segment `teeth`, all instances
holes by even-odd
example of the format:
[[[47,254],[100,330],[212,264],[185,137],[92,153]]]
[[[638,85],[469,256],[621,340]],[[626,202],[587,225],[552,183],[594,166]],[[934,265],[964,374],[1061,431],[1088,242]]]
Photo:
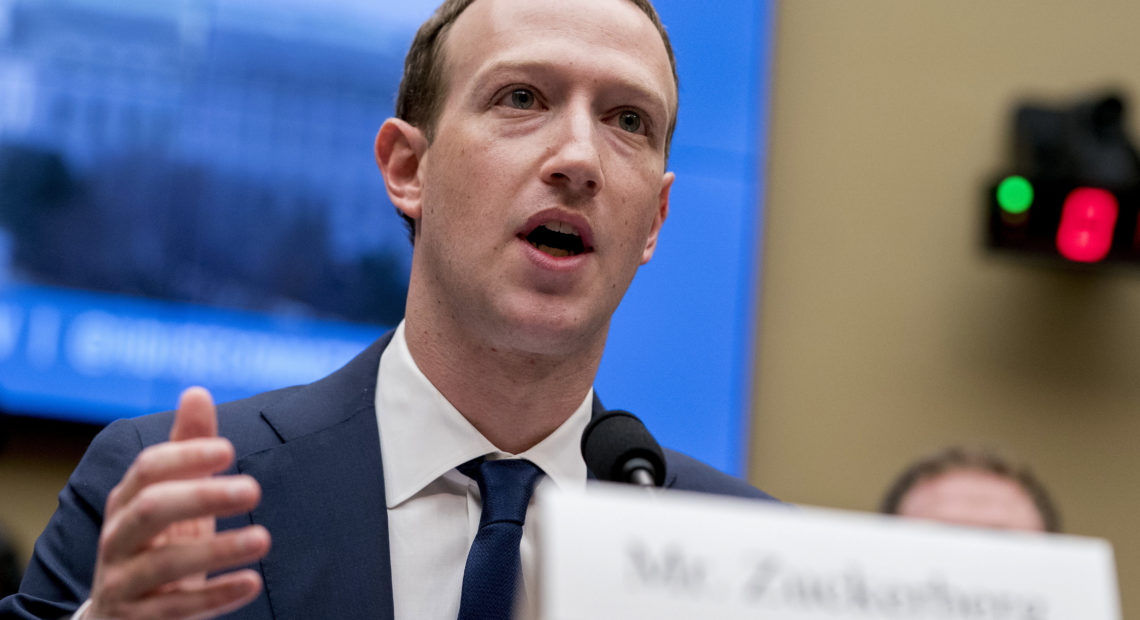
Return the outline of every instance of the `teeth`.
[[[555,232],[576,236],[580,236],[575,227],[570,223],[558,221],[544,223],[544,227],[545,227]]]

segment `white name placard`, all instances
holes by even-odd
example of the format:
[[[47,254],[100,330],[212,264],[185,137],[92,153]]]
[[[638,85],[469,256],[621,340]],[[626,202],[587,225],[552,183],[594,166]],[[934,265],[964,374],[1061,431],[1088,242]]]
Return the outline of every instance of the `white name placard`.
[[[520,615],[529,620],[684,620],[709,618],[720,620],[1121,620],[1112,549],[1106,541],[1081,537],[972,529],[869,514],[787,506],[682,492],[650,492],[637,488],[597,483],[581,494],[544,488],[527,523],[539,535],[534,580],[539,594]]]

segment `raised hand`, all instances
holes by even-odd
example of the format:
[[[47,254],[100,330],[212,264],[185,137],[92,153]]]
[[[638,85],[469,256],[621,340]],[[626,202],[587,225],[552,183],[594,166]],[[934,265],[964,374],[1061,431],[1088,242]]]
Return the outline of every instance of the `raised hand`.
[[[217,411],[207,390],[192,387],[182,394],[168,442],[152,446],[140,453],[107,500],[86,620],[151,618],[208,619],[245,605],[256,597],[262,585],[258,572],[246,569],[207,578],[208,573],[248,564],[266,555],[270,544],[269,533],[258,524],[217,534],[214,519],[250,511],[260,501],[260,487],[251,476],[213,476],[233,463],[235,449],[227,439],[217,437]]]

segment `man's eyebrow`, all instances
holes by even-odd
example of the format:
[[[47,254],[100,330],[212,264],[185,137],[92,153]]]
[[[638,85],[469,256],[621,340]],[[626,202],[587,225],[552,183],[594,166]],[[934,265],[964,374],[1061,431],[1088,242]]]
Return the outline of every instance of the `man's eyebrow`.
[[[669,95],[664,95],[658,92],[645,80],[641,79],[629,72],[618,72],[611,86],[629,92],[637,99],[642,100],[658,108],[665,117],[669,117],[673,112],[676,106],[676,101],[670,106]],[[555,64],[544,60],[522,59],[504,59],[495,62],[483,68],[474,77],[477,82],[481,83],[495,76],[502,75],[512,76],[545,72]]]

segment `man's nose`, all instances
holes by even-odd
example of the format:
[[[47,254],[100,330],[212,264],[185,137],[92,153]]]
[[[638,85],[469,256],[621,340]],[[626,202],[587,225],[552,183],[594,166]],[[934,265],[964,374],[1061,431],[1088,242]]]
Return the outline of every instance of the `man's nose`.
[[[597,194],[605,183],[598,141],[601,137],[591,111],[570,108],[563,111],[557,120],[548,151],[548,155],[542,169],[543,180],[547,183],[561,188],[580,198],[587,198]]]

